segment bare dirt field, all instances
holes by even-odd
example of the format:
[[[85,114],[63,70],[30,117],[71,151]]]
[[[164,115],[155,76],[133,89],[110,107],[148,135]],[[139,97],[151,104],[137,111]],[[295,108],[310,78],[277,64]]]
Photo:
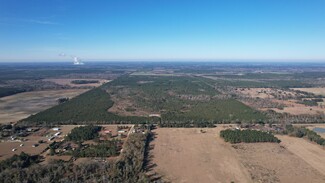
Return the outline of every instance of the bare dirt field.
[[[238,156],[230,144],[225,143],[222,139],[219,138],[219,130],[222,128],[204,129],[207,133],[201,133],[199,128],[159,128],[155,130],[156,138],[152,143],[154,147],[151,152],[153,157],[153,162],[157,165],[154,169],[154,171],[163,176],[164,180],[173,182],[190,183],[208,183],[212,182],[216,183],[220,182],[251,182],[248,172],[243,167],[239,161]]]
[[[91,87],[97,87],[105,83],[110,82],[110,80],[98,79],[87,79],[81,78],[77,79],[65,78],[60,79],[62,78],[58,79],[44,79],[44,81],[48,81],[53,82],[57,84],[65,86],[65,85],[73,87],[82,87],[86,86]],[[99,83],[95,83],[81,84],[76,84],[70,83],[75,80],[95,80],[99,81]]]
[[[243,143],[234,145],[225,142],[219,136],[220,131],[224,127],[220,126],[212,129],[203,129],[206,133],[202,133],[199,128],[159,128],[155,130],[156,137],[151,143],[153,147],[150,153],[154,167],[152,171],[160,175],[165,181],[178,183],[205,182],[263,182],[267,183],[282,182],[286,183],[325,182],[325,175],[324,171],[325,163],[325,151],[318,146],[310,143],[303,139],[286,139],[291,137],[281,136],[282,144],[270,143],[255,143],[247,144]],[[300,142],[296,143],[296,140]]]
[[[305,161],[310,165],[316,169],[325,176],[325,149],[319,145],[313,143],[301,138],[298,138],[286,136],[278,136],[278,137],[282,142],[280,143],[284,146],[290,151]]]
[[[318,183],[325,182],[325,175],[320,172],[314,167],[307,163],[305,160],[289,151],[281,145],[274,143],[254,143],[248,144],[242,143],[234,145],[234,147],[240,157],[240,160],[248,171],[249,171],[252,178],[252,182],[274,183],[278,182],[291,183],[302,183],[309,182]]]
[[[325,88],[320,87],[318,88],[293,88],[291,89],[307,92],[312,93],[317,95],[321,95],[325,96]]]
[[[63,97],[67,97],[71,98],[76,96],[88,90],[84,89],[71,89],[67,90],[61,90],[41,91],[37,91],[21,93],[6,97],[0,98],[0,123],[15,122],[19,120],[27,117],[32,114],[36,113],[51,107],[57,104],[57,99]]]

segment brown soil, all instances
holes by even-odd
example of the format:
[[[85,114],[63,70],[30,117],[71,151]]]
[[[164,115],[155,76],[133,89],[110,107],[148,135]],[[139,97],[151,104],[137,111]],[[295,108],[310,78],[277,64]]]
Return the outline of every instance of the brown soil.
[[[27,117],[32,114],[34,114],[41,111],[51,107],[57,104],[57,99],[63,97],[67,97],[71,98],[76,96],[88,90],[84,89],[71,89],[67,90],[61,90],[41,91],[37,91],[21,93],[6,97],[0,98],[0,123],[15,122],[19,120]]]
[[[86,86],[91,87],[97,87],[105,83],[110,82],[110,80],[98,79],[83,79],[85,78],[81,79],[79,78],[73,79],[67,78],[69,79],[44,79],[44,81],[48,81],[53,82],[57,84],[65,86],[68,85],[66,86],[77,87],[82,87]],[[81,84],[76,84],[70,83],[75,80],[95,80],[99,81],[99,83],[95,83]]]
[[[293,137],[285,136],[278,136],[278,138],[282,141],[281,144],[285,147],[291,152],[296,155],[323,174],[323,178],[325,175],[325,149],[319,145],[306,140],[307,139]]]
[[[199,128],[194,129],[174,128],[159,128],[155,130],[156,138],[152,143],[154,147],[151,152],[153,157],[153,163],[157,165],[153,170],[163,177],[164,180],[174,182],[194,183],[201,182],[199,183],[222,182],[251,182],[248,172],[243,167],[239,161],[237,155],[231,145],[226,143],[221,139],[219,137],[219,128],[209,129],[204,129],[205,133],[201,133]]]
[[[302,139],[290,139],[290,137],[280,137],[283,142],[279,144],[273,143],[260,143],[244,144],[244,143],[233,145],[226,143],[219,137],[219,133],[222,127],[210,129],[202,129],[204,132],[197,128],[186,129],[182,128],[159,128],[155,130],[156,136],[152,143],[153,149],[149,152],[152,158],[151,165],[157,165],[148,173],[153,175],[156,173],[161,176],[164,181],[171,182],[204,182],[261,182],[270,183],[283,182],[288,183],[321,182],[325,182],[324,165],[325,165],[324,150],[315,144],[310,143]]]
[[[253,182],[274,183],[278,182],[293,183],[303,183],[307,182],[320,183],[325,181],[325,176],[323,175],[314,168],[308,164],[302,159],[289,151],[285,148],[275,143],[258,143],[246,144],[245,143],[233,145],[237,152],[240,157],[240,161],[244,164],[245,168],[249,171],[252,178]]]

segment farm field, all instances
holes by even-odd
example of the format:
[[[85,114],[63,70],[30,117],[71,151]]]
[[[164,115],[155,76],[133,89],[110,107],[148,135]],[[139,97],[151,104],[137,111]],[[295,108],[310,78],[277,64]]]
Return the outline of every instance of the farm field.
[[[276,136],[282,141],[281,144],[282,145],[292,153],[294,154],[306,162],[325,176],[325,149],[317,144],[313,144],[313,143],[302,138],[291,137],[287,136]]]
[[[154,171],[161,175],[164,180],[177,183],[182,182],[232,182],[265,182],[269,183],[280,182],[292,183],[313,182],[325,182],[325,175],[322,168],[324,163],[322,159],[317,165],[313,161],[324,156],[324,151],[317,146],[306,141],[307,145],[300,144],[294,151],[299,151],[302,148],[307,147],[311,152],[317,149],[318,153],[310,157],[306,152],[303,157],[293,151],[290,146],[287,145],[287,139],[281,137],[282,142],[280,144],[274,143],[252,143],[248,144],[242,143],[233,145],[229,143],[225,143],[219,136],[220,131],[225,128],[220,125],[216,128],[208,129],[192,128],[188,129],[184,128],[159,128],[155,130],[156,136],[152,143],[153,148],[151,151],[152,159],[152,163],[156,164]],[[296,140],[305,140],[296,138]]]
[[[314,166],[309,164],[306,160],[298,156],[291,151],[285,148],[281,147],[282,142],[280,145],[275,143],[251,143],[247,144],[237,144],[233,146],[237,153],[239,157],[240,161],[243,165],[249,172],[253,181],[250,182],[276,183],[278,182],[289,183],[303,183],[307,182],[320,183],[325,181],[325,175],[318,171]]]
[[[313,115],[318,116],[324,114],[325,110],[323,102],[316,102],[312,100],[316,100],[323,101],[323,99],[318,97],[317,99],[313,99],[313,97],[317,97],[314,94],[310,93],[309,94],[299,90],[293,89],[287,90],[289,89],[269,88],[237,88],[236,91],[241,97],[246,98],[251,98],[245,102],[248,105],[259,110],[263,111],[272,110],[278,113],[287,113],[293,115]],[[252,101],[260,101],[259,105],[254,105]]]
[[[45,79],[42,81],[48,81],[53,82],[60,85],[67,85],[73,87],[86,87],[84,86],[91,87],[97,87],[105,83],[110,82],[110,80],[98,79],[90,79],[86,78],[88,79],[80,78],[75,79],[67,78],[61,78],[63,79],[59,78],[61,79]],[[80,84],[75,84],[71,82],[77,80],[93,80],[98,81],[98,83],[94,83]]]
[[[273,99],[274,102],[277,102],[287,106],[282,109],[273,108],[271,109],[279,113],[287,113],[295,115],[302,115],[306,114],[315,115],[324,114],[325,110],[325,108],[321,106],[307,106],[303,104],[298,103],[298,101],[292,100],[279,100]]]
[[[11,96],[0,98],[0,123],[15,122],[19,120],[27,117],[32,114],[34,114],[41,111],[51,107],[57,105],[57,99],[63,97],[67,97],[72,98],[88,90],[84,89],[71,89],[67,90],[62,90],[40,91],[27,92],[16,94]]]
[[[200,182],[204,183],[215,182],[251,182],[248,172],[243,167],[240,163],[237,155],[231,145],[224,142],[219,136],[219,132],[222,128],[214,128],[204,129],[205,133],[201,133],[199,128],[159,128],[154,131],[156,134],[156,139],[152,142],[153,146],[153,150],[151,150],[153,158],[153,163],[158,165],[153,169],[164,178],[162,179],[176,183],[181,182],[193,183]]]

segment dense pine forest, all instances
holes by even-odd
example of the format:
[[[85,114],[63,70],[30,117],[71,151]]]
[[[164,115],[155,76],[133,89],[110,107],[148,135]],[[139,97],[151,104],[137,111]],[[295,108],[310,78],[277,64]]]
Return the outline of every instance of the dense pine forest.
[[[38,125],[45,125],[47,126],[61,124],[89,124],[93,123],[102,124],[123,124],[159,123],[161,127],[213,127],[213,123],[230,123],[238,121],[246,122],[263,121],[267,118],[264,114],[247,106],[240,102],[225,95],[221,95],[210,83],[211,81],[207,79],[194,77],[168,77],[140,76],[126,75],[119,78],[98,88],[93,89],[70,100],[22,120],[19,124]],[[145,111],[146,115],[122,115],[107,111],[114,105],[114,102],[118,103],[123,102],[130,104],[123,109],[119,108],[122,112],[127,111]],[[161,118],[153,117],[147,117],[151,114],[161,114]]]

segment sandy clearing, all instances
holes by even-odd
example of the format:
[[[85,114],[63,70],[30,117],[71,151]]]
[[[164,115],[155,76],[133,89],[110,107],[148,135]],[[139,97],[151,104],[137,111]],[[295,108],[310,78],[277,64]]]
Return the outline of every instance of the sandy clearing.
[[[302,159],[310,165],[316,169],[325,176],[325,149],[322,147],[316,144],[314,144],[304,139],[300,138],[285,136],[276,136],[282,141],[281,145],[285,146],[288,150],[296,155]]]
[[[67,97],[71,98],[76,96],[88,90],[84,89],[71,89],[67,90],[62,90],[40,91],[27,92],[16,94],[11,96],[0,98],[0,123],[15,122],[19,120],[27,117],[32,114],[34,114],[41,111],[51,107],[57,104],[57,99],[63,97]]]
[[[97,87],[105,83],[110,82],[110,80],[98,79],[78,78],[74,79],[68,78],[64,78],[60,79],[45,79],[42,81],[48,81],[53,82],[57,84],[65,86],[66,85],[73,87],[82,87],[86,86],[91,87]],[[81,84],[76,84],[70,83],[75,80],[95,80],[99,81],[99,83],[95,83]]]
[[[155,139],[152,143],[154,147],[151,153],[153,157],[153,162],[157,165],[154,169],[157,173],[163,176],[163,179],[173,182],[199,183],[222,182],[251,182],[248,173],[238,161],[237,155],[231,145],[226,143],[221,139],[219,137],[219,132],[222,128],[204,129],[207,133],[201,133],[199,128],[159,128],[154,131],[157,134]]]

